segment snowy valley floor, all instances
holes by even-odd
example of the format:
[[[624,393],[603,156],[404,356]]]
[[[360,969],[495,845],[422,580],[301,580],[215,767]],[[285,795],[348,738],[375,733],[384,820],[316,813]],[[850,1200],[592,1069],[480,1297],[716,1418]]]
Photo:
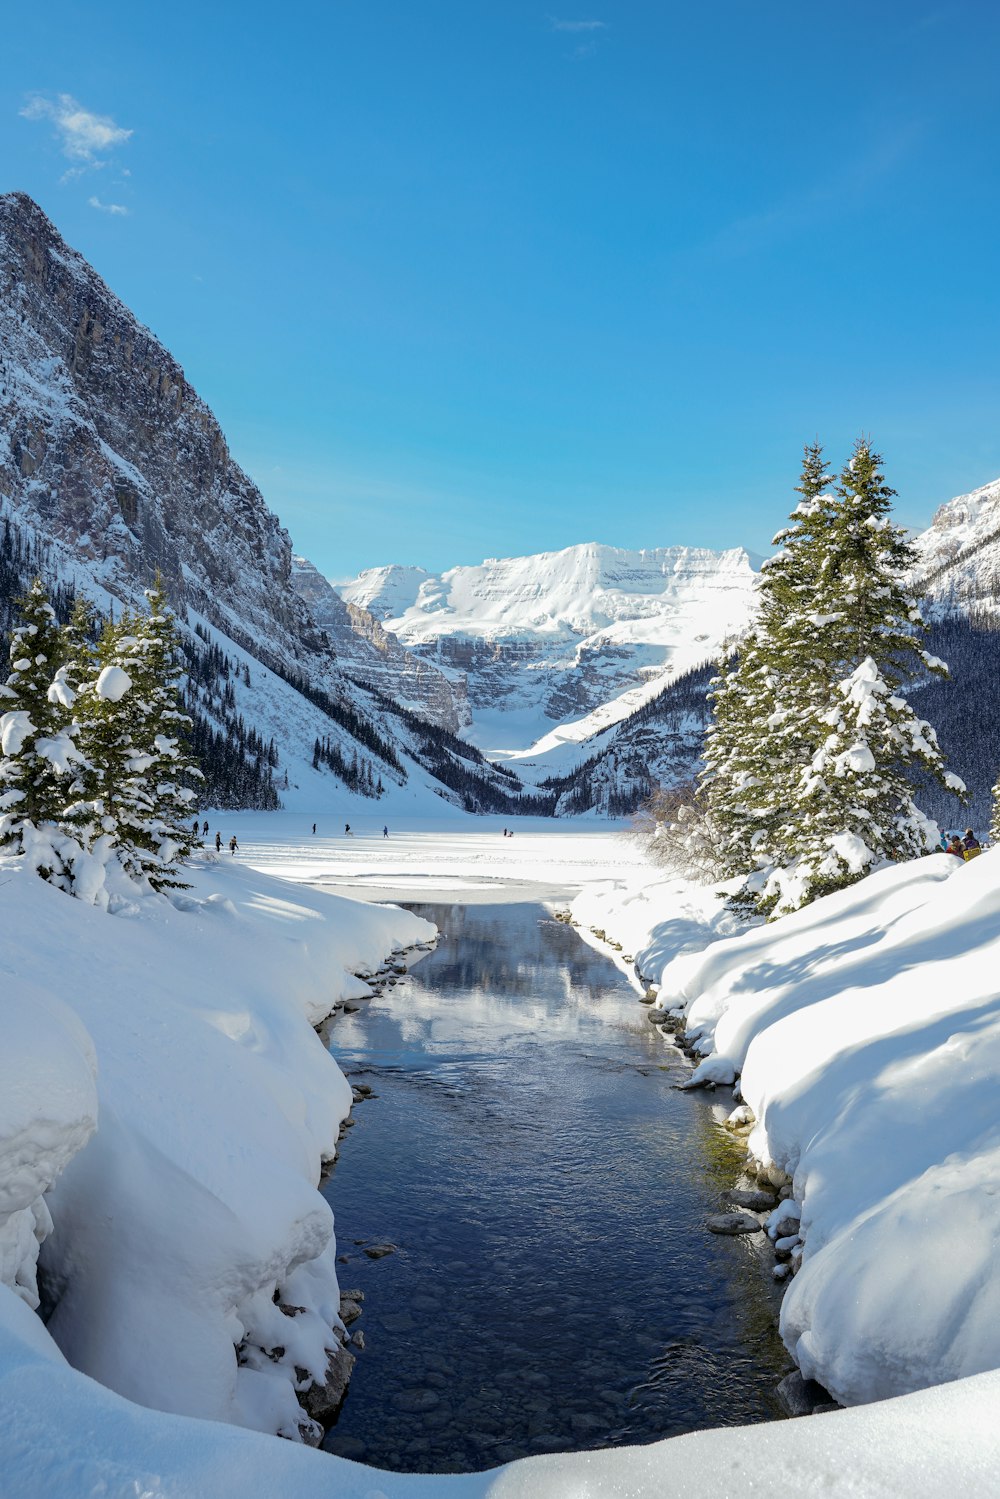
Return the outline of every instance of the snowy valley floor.
[[[732,936],[711,895],[665,880],[606,827],[517,826],[510,840],[493,823],[360,829],[353,839],[282,816],[233,814],[218,821],[242,852],[198,869],[185,911],[152,900],[116,917],[83,906],[6,863],[0,869],[0,1495],[14,1499],[147,1496],[384,1499],[745,1494],[995,1495],[1000,1461],[1000,1285],[995,1254],[1000,1233],[1000,997],[1000,854],[951,870],[942,857],[890,869],[777,925]],[[576,920],[617,940],[659,990],[659,1006],[685,1010],[706,1079],[727,1090],[738,1074],[755,1122],[749,1148],[775,1180],[793,1179],[802,1264],[785,1297],[781,1331],[802,1366],[856,1408],[793,1422],[692,1435],[642,1448],[528,1459],[490,1474],[425,1478],[381,1473],[261,1433],[295,1427],[294,1366],[322,1371],[338,1306],[330,1212],[314,1187],[350,1102],[350,1090],[311,1025],[391,951],[428,937],[428,926],[402,911],[343,900],[312,885],[422,897],[577,892]],[[57,1305],[48,1331],[33,1311],[38,1240],[43,1239],[43,1292]],[[276,1363],[254,1352],[274,1343],[278,1317],[290,1355]]]
[[[309,822],[289,813],[267,814],[229,814],[220,825],[228,838],[230,823],[239,838],[241,859],[266,872],[372,900],[478,900],[499,901],[574,893],[595,881],[625,876],[648,867],[638,846],[621,835],[623,824],[583,820],[554,826],[551,819],[527,818],[505,823],[498,817],[468,818],[452,814],[437,821],[411,820],[402,828],[390,825],[387,839],[378,817],[352,822],[352,834],[344,835],[344,823],[321,817],[312,836]],[[503,827],[514,828],[513,836],[503,837]]]

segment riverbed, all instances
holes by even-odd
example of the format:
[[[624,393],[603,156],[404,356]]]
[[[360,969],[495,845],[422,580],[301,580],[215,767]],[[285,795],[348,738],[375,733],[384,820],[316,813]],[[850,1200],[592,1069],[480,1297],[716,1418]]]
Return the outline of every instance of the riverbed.
[[[364,1292],[363,1343],[343,1413],[324,1444],[333,1451],[397,1471],[472,1471],[540,1452],[640,1443],[696,1429],[774,1419],[782,1413],[773,1390],[789,1363],[775,1331],[776,1304],[761,1240],[714,1238],[703,1225],[739,1172],[739,1155],[709,1098],[674,1090],[689,1072],[687,1061],[661,1039],[624,975],[607,956],[587,946],[540,901],[492,905],[412,905],[441,928],[438,945],[401,983],[335,1024],[330,1047],[354,1083],[372,1087],[375,1096],[359,1104],[326,1191],[335,1210],[341,1287]],[[394,1252],[373,1260],[364,1251],[391,1244]]]

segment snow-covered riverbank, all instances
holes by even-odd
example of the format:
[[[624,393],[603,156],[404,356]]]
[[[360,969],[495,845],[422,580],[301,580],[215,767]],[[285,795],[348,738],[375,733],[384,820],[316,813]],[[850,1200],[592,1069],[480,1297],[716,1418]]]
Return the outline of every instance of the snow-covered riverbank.
[[[72,900],[9,864],[0,869],[0,1026],[0,1410],[0,1491],[22,1499],[134,1499],[137,1493],[180,1499],[363,1499],[561,1499],[581,1493],[626,1499],[675,1491],[696,1498],[758,1486],[799,1495],[993,1495],[1000,1445],[995,1417],[1000,1377],[993,1372],[890,1402],[793,1422],[693,1435],[643,1448],[531,1458],[490,1474],[426,1478],[386,1474],[239,1427],[298,1424],[290,1373],[324,1361],[337,1306],[330,1215],[314,1184],[350,1103],[350,1091],[310,1025],[337,1000],[358,991],[354,974],[429,932],[407,913],[356,904],[243,867],[239,857],[199,870],[187,912],[157,900],[114,918]],[[873,1117],[927,1142],[951,1119],[921,1123],[945,1073],[955,1082],[975,1064],[975,1037],[989,1039],[992,1011],[972,993],[984,974],[943,957],[963,942],[989,963],[998,902],[992,855],[956,872],[946,886],[931,860],[895,873],[867,915],[810,908],[812,951],[752,949],[794,928],[773,926],[684,960],[691,985],[719,1010],[704,1036],[733,1067],[742,1063],[722,1024],[752,974],[762,1042],[784,1000],[768,1011],[772,965],[780,962],[785,983],[813,982],[811,1005],[829,1004],[852,967],[875,978],[830,1027],[846,1056],[878,1057],[878,1038],[861,1024],[893,972],[912,988],[935,913],[943,972],[926,989],[944,998],[939,1021],[909,1013],[915,1045],[922,1026],[938,1024],[945,1036],[936,1051],[911,1053],[910,1100],[890,1083],[903,1056],[894,1039],[867,1083],[848,1069],[835,1117],[845,1131],[869,1094],[889,1110]],[[985,1160],[975,1141],[957,1163],[939,1155],[942,1213],[923,1203],[949,1263],[913,1256],[931,1310],[955,1311],[954,1278],[994,1232],[992,1184],[980,1170],[973,1193],[960,1193],[966,1164]],[[754,1107],[771,1153],[798,1141],[805,1192],[806,1270],[817,1247],[822,1158],[803,1139],[812,1072],[833,1077],[822,1056],[776,1092],[761,1082]],[[888,1299],[863,1254],[854,1280],[837,1230],[844,1299],[863,1296],[854,1315],[870,1332],[897,1327],[907,1265],[891,1266]],[[478,879],[473,845],[458,844],[434,865],[434,834],[418,830],[426,878]],[[78,1367],[71,1367],[32,1308],[36,1241],[47,1232],[49,1206],[56,1226],[43,1247],[48,1295],[59,1303],[51,1325]],[[525,856],[525,878],[567,877],[583,840]],[[953,1122],[986,1139],[989,1090],[972,1081]],[[718,934],[717,914],[692,896],[682,920],[689,946]],[[617,867],[607,834],[576,861],[580,886]],[[624,854],[618,887],[647,888],[660,877]],[[853,1167],[862,1186],[880,1152],[862,1130]],[[615,896],[608,888],[587,895],[615,937]],[[978,1303],[984,1336],[997,1326],[984,1273]],[[485,855],[510,860],[512,842],[489,830]],[[660,955],[643,969],[662,979],[671,937],[659,931]],[[744,1088],[753,1089],[754,1036],[742,1057]],[[286,1355],[264,1360],[279,1317]],[[638,954],[641,922],[617,939]],[[273,1301],[273,1291],[305,1312],[286,1316]],[[676,918],[658,896],[645,902],[666,921]],[[931,1091],[925,1091],[917,1063],[930,1055]],[[830,1322],[819,1280],[820,1326]],[[235,1343],[249,1361],[237,1369]]]
[[[963,864],[941,855],[886,869],[777,923],[726,936],[727,919],[710,893],[647,874],[591,889],[573,905],[574,919],[629,946],[639,972],[658,989],[657,1006],[683,1017],[686,1040],[703,1058],[692,1080],[726,1086],[737,1080],[755,1121],[748,1148],[765,1176],[793,1178],[793,1201],[800,1211],[801,1263],[782,1304],[781,1334],[804,1374],[815,1377],[845,1404],[879,1400],[1000,1366],[1000,1123],[995,1102],[1000,1094],[1000,852]]]
[[[316,1185],[351,1103],[351,1089],[312,1027],[338,1002],[366,990],[355,974],[376,969],[388,952],[432,937],[432,926],[399,909],[371,907],[287,884],[229,862],[196,865],[179,906],[152,896],[115,917],[72,899],[7,858],[0,866],[3,988],[0,1015],[0,1261],[4,1284],[35,1305],[35,1261],[40,1237],[49,1333],[75,1367],[142,1405],[294,1435],[305,1423],[294,1389],[324,1378],[339,1311],[331,1212]]]

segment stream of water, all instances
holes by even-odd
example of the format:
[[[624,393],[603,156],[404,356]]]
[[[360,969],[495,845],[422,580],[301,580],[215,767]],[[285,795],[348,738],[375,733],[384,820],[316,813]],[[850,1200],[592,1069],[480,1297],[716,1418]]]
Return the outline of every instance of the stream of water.
[[[323,1444],[330,1450],[396,1471],[472,1471],[538,1452],[645,1442],[694,1429],[772,1419],[782,1414],[773,1387],[790,1365],[774,1330],[775,1306],[761,1240],[715,1238],[703,1225],[739,1172],[739,1155],[706,1096],[675,1091],[689,1064],[662,1040],[616,965],[534,904],[413,906],[441,928],[439,943],[398,986],[335,1024],[330,1047],[353,1082],[370,1085],[376,1096],[358,1105],[326,1191],[335,1210],[341,1287],[364,1291],[364,1343],[340,1419]],[[373,1261],[363,1249],[384,1242],[396,1252]]]

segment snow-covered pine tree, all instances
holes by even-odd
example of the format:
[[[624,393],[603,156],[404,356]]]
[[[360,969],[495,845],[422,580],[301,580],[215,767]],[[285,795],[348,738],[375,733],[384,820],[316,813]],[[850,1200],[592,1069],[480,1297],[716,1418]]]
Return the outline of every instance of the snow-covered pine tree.
[[[36,578],[25,597],[19,601],[20,621],[12,631],[10,647],[11,672],[0,692],[0,823],[0,843],[28,856],[39,875],[68,887],[74,846],[58,829],[68,777],[79,755],[69,719],[72,695],[61,683],[62,642],[57,621],[41,580]]]
[[[814,600],[822,557],[821,537],[829,530],[835,501],[829,493],[830,473],[818,443],[806,445],[797,493],[802,496],[787,525],[773,539],[778,551],[763,564],[758,589],[758,611],[755,626],[711,695],[713,719],[707,732],[699,793],[720,836],[719,867],[725,878],[745,877],[745,886],[731,897],[734,906],[748,913],[755,910],[781,840],[791,792],[812,752],[811,724],[828,699],[822,680],[823,662],[815,647]]]
[[[176,869],[201,842],[192,821],[199,804],[195,783],[203,778],[187,747],[186,736],[192,719],[180,708],[184,675],[176,625],[158,575],[153,588],[146,590],[148,613],[133,623],[132,639],[125,654],[126,668],[133,684],[129,700],[138,750],[131,763],[131,770],[143,777],[153,796],[153,811],[145,832],[148,850],[154,857],[147,861],[146,875],[155,889],[183,886]]]
[[[98,614],[94,605],[82,594],[78,593],[75,597],[70,618],[62,630],[62,656],[66,680],[71,690],[75,693],[88,681],[92,679],[97,658],[95,640],[98,633],[97,626]]]
[[[72,825],[81,829],[87,847],[103,862],[113,854],[131,877],[141,880],[145,876],[147,828],[155,810],[153,796],[136,762],[142,750],[140,717],[129,700],[133,684],[128,669],[137,621],[126,615],[117,622],[106,620],[97,646],[96,675],[82,686],[74,703],[78,722],[78,741],[85,760],[74,786],[75,798],[65,811]]]
[[[960,779],[946,773],[934,730],[914,714],[900,687],[917,669],[945,675],[947,667],[922,648],[926,627],[905,580],[916,554],[889,517],[893,492],[885,482],[880,457],[863,438],[840,477],[835,505],[823,507],[821,528],[814,535],[809,605],[789,622],[805,667],[799,679],[808,696],[793,709],[815,744],[793,788],[783,783],[779,791],[789,814],[782,820],[772,853],[772,867],[756,904],[764,914],[780,914],[859,879],[880,860],[911,857],[937,847],[937,829],[913,802],[914,773],[920,771],[954,792],[965,791]]]

